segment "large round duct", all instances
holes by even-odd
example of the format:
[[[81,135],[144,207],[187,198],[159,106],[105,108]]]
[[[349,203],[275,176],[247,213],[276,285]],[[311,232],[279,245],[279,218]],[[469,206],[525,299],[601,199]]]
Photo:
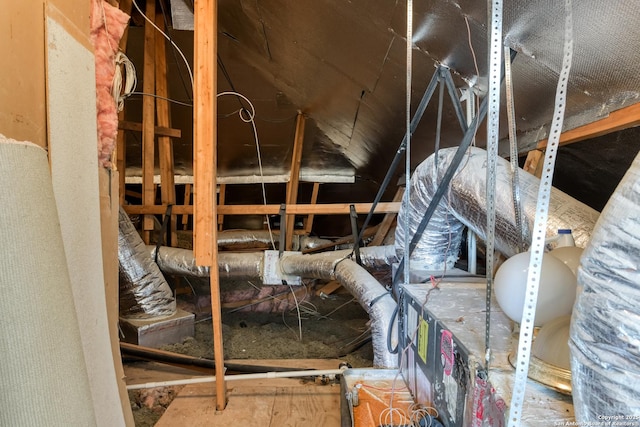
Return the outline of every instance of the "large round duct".
[[[463,227],[467,226],[482,239],[486,238],[486,151],[476,147],[470,147],[456,174],[451,181],[449,190],[440,201],[426,229],[411,256],[412,269],[433,270],[451,269],[458,257]],[[396,230],[396,249],[400,258],[409,244],[405,240],[405,230],[408,226],[409,236],[413,237],[457,149],[453,147],[439,150],[436,168],[436,154],[429,157],[417,167],[411,179],[410,200],[408,208],[403,205],[398,216],[398,226]],[[553,187],[551,195],[547,232],[549,236],[555,235],[558,229],[571,229],[577,246],[585,247],[600,213]],[[519,253],[519,231],[516,224],[512,195],[510,163],[499,157],[497,166],[496,187],[496,215],[495,248],[508,257]],[[530,174],[521,172],[519,176],[523,216],[524,242],[530,241],[536,207],[539,179]]]
[[[573,310],[570,337],[573,397],[577,422],[582,425],[599,424],[605,421],[637,422],[640,417],[640,309],[638,305],[640,298],[640,156],[637,156],[605,207],[596,225],[589,245],[585,248],[578,271],[578,284],[582,289]]]

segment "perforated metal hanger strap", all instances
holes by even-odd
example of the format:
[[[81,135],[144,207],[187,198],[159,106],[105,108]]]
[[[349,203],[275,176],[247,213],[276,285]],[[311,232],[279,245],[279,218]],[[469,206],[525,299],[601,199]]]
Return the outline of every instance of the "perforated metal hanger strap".
[[[516,427],[520,425],[523,408],[533,333],[535,315],[544,248],[545,235],[554,166],[561,133],[566,102],[568,80],[571,67],[573,51],[572,6],[571,0],[565,0],[565,24],[562,68],[560,74],[556,92],[554,111],[545,157],[543,174],[541,180],[538,195],[531,247],[531,256],[529,265],[524,306],[517,352],[516,374],[511,401],[508,423],[508,427]]]
[[[486,253],[486,275],[487,279],[486,298],[485,345],[485,368],[489,368],[490,358],[490,335],[491,297],[493,285],[493,276],[495,237],[496,209],[495,202],[497,158],[498,154],[500,106],[501,73],[502,35],[502,16],[503,4],[502,0],[492,0],[491,5],[490,58],[489,75],[487,129],[487,154],[486,187],[487,218]]]

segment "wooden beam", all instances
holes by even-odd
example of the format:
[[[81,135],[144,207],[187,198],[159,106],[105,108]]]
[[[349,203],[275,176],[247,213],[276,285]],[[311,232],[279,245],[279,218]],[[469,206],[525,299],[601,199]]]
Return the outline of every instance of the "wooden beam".
[[[126,186],[125,182],[126,174],[126,138],[124,132],[117,132],[116,146],[114,156],[116,160],[115,166],[119,173],[119,200],[120,206],[124,205],[125,197],[125,190]],[[131,15],[132,7],[132,0],[121,0],[119,4],[119,8],[128,15]],[[119,43],[119,47],[121,51],[126,53],[129,29],[128,24]],[[125,111],[124,109],[117,114],[119,122],[125,118]]]
[[[297,117],[293,148],[291,161],[290,176],[289,182],[287,184],[286,204],[296,204],[297,200],[302,151],[304,139],[305,119],[304,115],[299,112]],[[292,238],[295,225],[295,215],[287,215],[286,236],[286,250],[290,251],[292,248]]]
[[[209,266],[217,266],[216,189],[217,158],[216,143],[217,104],[216,100],[217,82],[217,0],[197,0],[194,7],[194,154],[194,186],[195,190],[194,211],[194,256],[198,265]],[[224,377],[224,359],[219,278],[218,268],[211,268],[210,287],[212,314],[214,356],[216,369],[216,410],[221,411],[226,407],[226,383]]]
[[[640,102],[630,106],[611,112],[607,117],[589,124],[578,127],[574,129],[563,132],[560,138],[560,145],[565,145],[600,136],[613,132],[640,125]],[[546,148],[548,139],[538,142],[537,148],[542,149]]]
[[[541,177],[544,161],[544,152],[540,150],[533,150],[528,153],[523,169],[523,170],[530,173],[535,176],[539,178]]]
[[[222,206],[225,204],[226,190],[226,184],[219,184],[218,199],[218,206]],[[218,230],[221,231],[223,230],[224,215],[220,214],[217,217]]]
[[[286,214],[305,215],[311,214],[334,215],[348,215],[350,212],[349,204],[338,203],[336,204],[318,204],[314,205],[308,204],[287,205],[286,210]],[[223,215],[255,215],[278,214],[280,209],[280,205],[222,205],[217,207],[216,212]],[[135,205],[125,205],[123,207],[127,213],[134,215],[148,215],[163,214],[166,210],[166,206],[158,205],[153,206]],[[402,202],[381,202],[377,204],[374,213],[397,213]],[[178,205],[173,207],[174,213],[179,215],[192,214],[195,210],[194,206]],[[363,214],[369,213],[372,203],[355,203],[356,213]],[[196,194],[196,204],[197,202],[197,192]]]
[[[186,206],[190,206],[191,202],[192,186],[192,184],[185,184],[184,198],[183,205]],[[188,226],[188,215],[192,213],[193,212],[188,212],[190,213],[182,213],[182,220],[183,230],[187,230]]]
[[[312,230],[313,224],[314,214],[310,214],[305,218],[304,227],[305,234],[310,234]],[[314,181],[313,188],[310,202],[313,206],[316,204],[319,190],[320,183]]]
[[[391,226],[396,218],[396,213],[387,213],[380,224],[376,233],[376,234],[368,246],[378,246],[382,244],[385,238],[388,233]],[[393,199],[394,202],[401,202],[404,192],[404,187],[399,187]]]
[[[155,204],[154,191],[154,180],[155,132],[155,107],[154,98],[148,96],[143,98],[142,115],[142,183],[143,205],[150,206]],[[155,40],[156,30],[148,22],[144,27],[144,45],[143,92],[152,94],[155,93]],[[143,220],[143,231],[142,236],[144,241],[149,245],[150,239],[150,232],[154,227],[153,217],[145,216]],[[152,19],[155,15],[156,0],[147,0],[146,5],[146,12]]]
[[[161,136],[175,138],[181,138],[181,129],[176,129],[164,126],[154,126],[154,134],[157,136]],[[119,121],[118,125],[118,129],[123,130],[135,131],[140,132],[143,130],[143,124],[134,122],[126,121]]]
[[[165,99],[169,97],[167,79],[166,43],[164,37],[156,37],[155,53],[156,75],[156,107],[157,122],[158,126],[171,128],[171,119],[169,102]],[[161,200],[163,205],[175,205],[176,201],[176,197],[174,177],[174,167],[173,142],[169,136],[158,136],[158,143],[160,175]],[[169,220],[171,233],[171,241],[173,247],[177,244],[176,221],[177,215],[172,214]],[[165,31],[164,16],[161,11],[157,11],[155,19],[157,25],[160,30]]]

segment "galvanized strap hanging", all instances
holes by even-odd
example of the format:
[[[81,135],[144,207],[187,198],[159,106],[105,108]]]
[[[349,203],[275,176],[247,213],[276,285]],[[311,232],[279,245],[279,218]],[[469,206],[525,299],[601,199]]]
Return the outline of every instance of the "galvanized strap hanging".
[[[490,54],[489,75],[488,107],[487,128],[487,151],[486,190],[487,212],[486,249],[486,276],[487,280],[486,293],[485,351],[485,369],[489,368],[491,354],[490,349],[490,333],[491,299],[493,284],[496,212],[495,200],[497,159],[498,155],[499,129],[500,104],[502,39],[502,0],[492,0],[491,5]],[[510,62],[510,55],[506,60]]]
[[[557,150],[561,134],[566,103],[567,88],[573,53],[573,42],[572,7],[571,0],[565,0],[565,22],[563,56],[562,66],[556,91],[554,111],[545,157],[543,174],[540,184],[534,224],[532,243],[530,248],[531,256],[528,268],[527,283],[517,353],[516,371],[508,421],[508,427],[519,427],[521,419],[528,373],[536,307],[541,273],[551,188]]]
[[[505,83],[506,105],[508,124],[508,128],[510,147],[510,158],[512,185],[512,194],[515,216],[515,220],[518,233],[518,247],[521,252],[525,250],[525,244],[526,238],[523,225],[519,177],[518,148],[516,132],[515,109],[513,94],[513,86],[511,68],[511,62],[509,58],[511,50],[507,45],[504,48]]]
[[[407,14],[406,18],[407,22],[406,33],[406,138],[405,167],[405,192],[403,201],[407,217],[405,218],[407,225],[409,222],[409,210],[411,190],[410,186],[411,162],[411,99],[412,77],[412,45],[413,33],[412,29],[413,23],[413,0],[407,0]],[[410,257],[406,256],[403,263],[404,279],[405,284],[409,284],[410,261]],[[409,232],[408,227],[405,230],[405,245],[409,240]]]

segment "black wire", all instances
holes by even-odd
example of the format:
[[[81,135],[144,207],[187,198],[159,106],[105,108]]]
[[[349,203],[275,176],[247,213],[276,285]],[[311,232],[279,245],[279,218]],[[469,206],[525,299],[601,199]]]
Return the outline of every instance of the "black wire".
[[[230,88],[231,88],[232,92],[238,93],[235,87],[220,55],[217,53],[217,62],[220,69],[223,75],[229,84]],[[245,106],[243,102],[244,101],[241,97],[236,95],[236,97],[242,109],[243,110],[248,113],[249,111]]]

